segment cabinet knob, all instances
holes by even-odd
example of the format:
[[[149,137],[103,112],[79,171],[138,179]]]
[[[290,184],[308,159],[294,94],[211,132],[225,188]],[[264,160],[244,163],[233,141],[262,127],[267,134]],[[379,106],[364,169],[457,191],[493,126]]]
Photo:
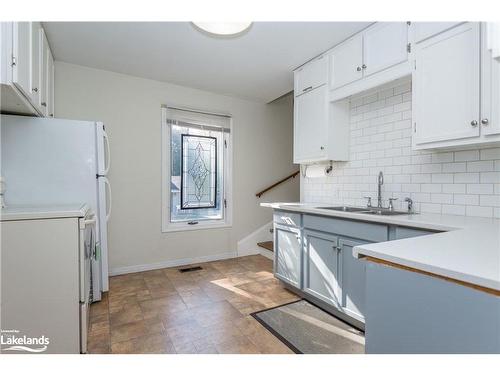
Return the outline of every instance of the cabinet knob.
[[[324,146],[320,146],[320,150],[324,150]]]
[[[367,68],[366,64],[363,64],[362,67],[362,69],[366,69]]]
[[[471,126],[473,126],[474,127],[478,125],[478,121],[477,120],[473,120],[472,122],[471,120]]]
[[[38,92],[38,88],[34,87],[33,90],[33,92],[37,93]]]
[[[482,126],[483,125],[487,125],[489,124],[489,120],[487,118],[483,118],[481,121]]]
[[[47,103],[46,102],[42,102],[41,105],[41,106],[46,107],[47,107]]]
[[[356,71],[360,72],[362,69],[359,65],[356,69]]]

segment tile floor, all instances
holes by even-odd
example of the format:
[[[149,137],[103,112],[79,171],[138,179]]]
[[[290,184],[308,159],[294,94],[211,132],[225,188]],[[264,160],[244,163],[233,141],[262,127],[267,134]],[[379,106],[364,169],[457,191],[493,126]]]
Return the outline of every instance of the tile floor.
[[[297,300],[297,296],[284,289],[272,273],[272,261],[262,256],[257,255],[200,264],[204,270],[180,273],[176,267],[117,276],[110,278],[110,289],[102,301],[91,305],[91,322],[88,343],[89,353],[293,353],[286,346],[257,322],[250,313]]]

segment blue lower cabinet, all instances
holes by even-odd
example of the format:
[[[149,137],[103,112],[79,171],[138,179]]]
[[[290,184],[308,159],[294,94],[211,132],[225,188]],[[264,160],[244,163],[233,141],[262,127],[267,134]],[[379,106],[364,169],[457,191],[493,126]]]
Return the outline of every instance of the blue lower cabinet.
[[[274,269],[275,276],[279,279],[297,288],[301,288],[301,279],[302,272],[301,268],[302,262],[302,242],[301,231],[299,228],[276,224],[274,226],[274,250],[275,254]]]
[[[361,241],[340,238],[338,244],[340,251],[341,265],[340,269],[341,309],[344,313],[364,323],[366,294],[366,263],[362,260],[358,259],[353,256],[353,247],[366,243]]]
[[[486,292],[435,277],[390,266],[366,261],[367,288],[366,315],[366,354],[429,354],[500,353],[500,297]]]
[[[333,235],[306,229],[303,233],[304,251],[303,291],[327,303],[337,307],[340,306],[340,289],[339,285],[340,263],[340,254],[338,244],[338,237]]]

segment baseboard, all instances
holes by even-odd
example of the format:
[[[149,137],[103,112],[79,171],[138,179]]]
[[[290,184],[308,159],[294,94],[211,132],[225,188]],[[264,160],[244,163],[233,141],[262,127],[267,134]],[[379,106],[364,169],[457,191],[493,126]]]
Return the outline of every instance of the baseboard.
[[[261,253],[261,248],[256,244],[259,242],[270,241],[272,240],[272,236],[269,230],[274,225],[270,222],[264,225],[248,235],[242,239],[237,243],[237,252],[238,256],[243,256],[259,254]]]
[[[213,261],[234,258],[238,256],[236,252],[227,252],[229,253],[224,253],[205,256],[193,258],[187,258],[155,263],[121,267],[114,268],[110,269],[109,275],[114,276],[118,275],[152,270],[164,268],[174,267],[198,263],[208,262]]]

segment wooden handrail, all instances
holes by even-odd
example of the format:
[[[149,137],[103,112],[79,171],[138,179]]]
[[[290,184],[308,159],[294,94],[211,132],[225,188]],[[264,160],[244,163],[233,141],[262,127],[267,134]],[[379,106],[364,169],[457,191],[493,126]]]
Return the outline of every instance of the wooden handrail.
[[[272,185],[257,193],[256,192],[256,197],[260,198],[263,194],[277,186],[286,181],[292,178],[295,178],[300,172],[300,170],[299,170],[280,180]]]

